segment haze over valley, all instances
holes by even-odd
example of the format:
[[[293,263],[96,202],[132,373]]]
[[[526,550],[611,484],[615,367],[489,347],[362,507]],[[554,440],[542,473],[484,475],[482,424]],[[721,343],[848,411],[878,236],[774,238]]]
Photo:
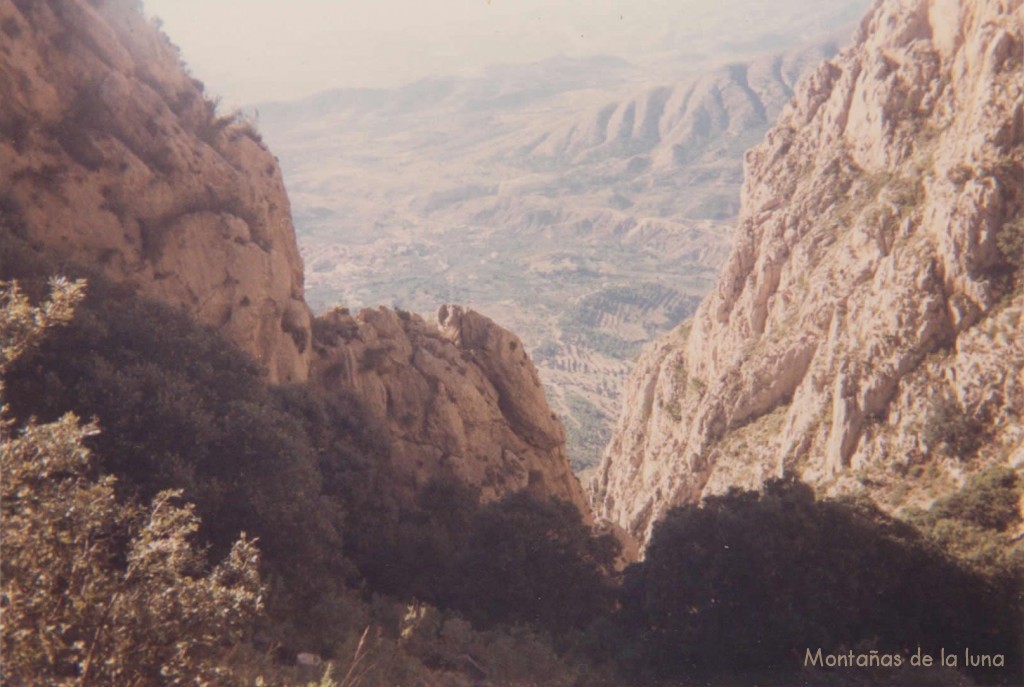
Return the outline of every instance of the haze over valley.
[[[355,308],[389,305],[431,317],[441,303],[466,303],[520,335],[540,371],[550,401],[565,423],[573,466],[580,471],[596,465],[618,411],[620,388],[643,344],[687,318],[710,287],[728,253],[733,222],[738,212],[744,150],[758,141],[790,96],[797,78],[841,46],[852,28],[846,25],[805,41],[799,24],[788,38],[795,46],[713,66],[708,56],[666,55],[639,63],[611,56],[553,57],[527,64],[490,66],[471,77],[437,77],[390,89],[339,89],[292,101],[263,103],[247,109],[281,161],[306,268],[307,298],[316,312],[335,306]],[[843,18],[848,4],[834,3],[835,16]]]

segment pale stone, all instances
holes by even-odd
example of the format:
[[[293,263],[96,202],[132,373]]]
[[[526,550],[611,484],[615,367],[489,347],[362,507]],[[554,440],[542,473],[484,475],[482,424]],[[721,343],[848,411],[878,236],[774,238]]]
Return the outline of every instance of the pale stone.
[[[137,12],[114,2],[95,7],[87,2],[62,2],[60,16],[46,3],[27,3],[25,14],[8,0],[0,2],[0,20],[7,27],[0,56],[0,94],[3,117],[0,140],[0,185],[32,242],[44,250],[102,270],[109,278],[134,284],[142,294],[185,308],[200,320],[218,328],[266,367],[272,382],[305,381],[309,366],[310,315],[302,296],[303,271],[290,216],[290,208],[277,162],[244,122],[222,120],[211,114],[198,84],[184,73],[176,49]]]
[[[536,369],[516,336],[474,311],[447,304],[439,309],[438,324],[428,323],[418,316],[383,308],[363,310],[354,316],[336,309],[318,319],[313,381],[332,393],[354,393],[367,407],[376,426],[385,430],[393,470],[402,489],[410,495],[432,479],[452,478],[479,488],[486,501],[525,489],[545,498],[559,498],[573,503],[589,520],[589,512],[582,487],[568,465],[562,422],[549,409]]]

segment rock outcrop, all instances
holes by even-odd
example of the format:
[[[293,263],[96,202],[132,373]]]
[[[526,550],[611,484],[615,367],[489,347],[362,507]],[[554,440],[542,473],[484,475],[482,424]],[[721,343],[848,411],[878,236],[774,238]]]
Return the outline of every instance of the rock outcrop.
[[[748,153],[736,244],[717,285],[693,319],[643,352],[630,383],[619,424],[591,489],[595,510],[643,539],[666,508],[735,486],[756,487],[769,477],[795,473],[827,493],[865,491],[889,509],[925,502],[955,487],[968,473],[997,462],[1024,470],[1024,219],[1024,13],[1020,0],[881,0],[863,21],[852,45],[806,78],[763,143]]]
[[[310,313],[303,298],[303,272],[280,170],[252,128],[233,118],[217,116],[215,105],[204,97],[202,84],[185,74],[175,47],[145,20],[135,1],[115,0],[103,2],[0,0],[0,203],[10,229],[19,231],[39,249],[97,268],[114,280],[129,282],[147,295],[187,309],[203,322],[218,328],[266,367],[272,382],[304,381],[309,367]]]
[[[143,17],[139,4],[130,0],[0,0],[0,227],[43,254],[96,269],[114,281],[130,284],[144,295],[181,307],[221,332],[264,365],[271,383],[306,383],[338,394],[355,395],[387,442],[397,490],[409,494],[432,478],[455,478],[478,487],[487,500],[523,489],[572,502],[589,518],[587,502],[566,458],[564,429],[547,405],[536,371],[518,339],[479,314],[453,306],[442,308],[440,328],[396,310],[366,310],[354,318],[335,310],[314,322],[304,297],[303,271],[280,169],[252,127],[234,117],[218,116],[199,82],[186,75],[173,44]]]
[[[316,319],[314,345],[317,354],[313,380],[330,392],[353,393],[362,400],[374,423],[386,429],[393,473],[406,492],[412,492],[434,478],[452,478],[479,488],[485,501],[524,489],[543,497],[555,497],[572,502],[584,513],[589,513],[582,487],[569,468],[562,422],[550,411],[536,370],[518,338],[478,313],[451,304],[440,307],[437,324],[428,323],[416,315],[384,308],[366,309],[354,316],[339,308]]]

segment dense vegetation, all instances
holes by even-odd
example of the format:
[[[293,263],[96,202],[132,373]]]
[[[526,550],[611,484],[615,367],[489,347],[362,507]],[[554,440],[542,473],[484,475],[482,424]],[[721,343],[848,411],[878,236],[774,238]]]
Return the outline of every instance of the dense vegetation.
[[[792,481],[773,482],[761,493],[736,491],[673,511],[658,524],[645,561],[617,574],[615,541],[593,536],[574,508],[520,494],[489,504],[461,484],[432,483],[411,502],[389,493],[387,447],[353,398],[323,396],[306,387],[270,388],[251,359],[182,314],[89,275],[87,295],[69,319],[6,369],[4,392],[12,422],[21,427],[47,427],[69,412],[98,421],[98,434],[70,436],[93,452],[89,470],[75,472],[75,489],[116,489],[103,475],[116,476],[117,501],[132,515],[95,564],[111,585],[123,577],[147,504],[173,489],[196,508],[175,521],[185,525],[175,542],[210,545],[209,560],[230,560],[241,531],[257,538],[267,604],[261,620],[243,623],[254,612],[253,604],[221,617],[238,643],[230,660],[244,684],[261,674],[273,683],[300,679],[274,660],[291,661],[297,651],[316,651],[348,668],[354,655],[362,684],[415,684],[427,671],[465,685],[484,675],[500,684],[641,685],[803,680],[827,685],[830,672],[802,668],[805,649],[895,652],[966,648],[1005,656],[1005,667],[972,674],[975,679],[1012,684],[1021,673],[1021,544],[1012,537],[1019,525],[1020,480],[1010,469],[984,472],[957,493],[901,524],[866,503],[816,499],[808,487]],[[23,255],[14,261],[7,246],[2,278],[18,277],[38,303],[45,297],[44,270]],[[222,575],[191,553],[185,566],[162,580],[169,588]],[[163,642],[130,615],[150,606],[144,588],[120,621],[141,644]],[[80,684],[81,657],[69,652],[61,664],[69,684]],[[208,666],[220,652],[196,639],[194,666]],[[69,620],[68,648],[91,619]],[[23,557],[18,579],[31,579],[32,560]],[[13,524],[5,491],[5,528]],[[18,531],[34,532],[25,520]]]
[[[220,556],[243,529],[258,537],[273,580],[311,613],[323,588],[311,589],[305,580],[341,577],[341,516],[338,505],[322,498],[320,459],[297,419],[280,409],[276,394],[263,384],[257,366],[210,331],[197,327],[184,314],[134,297],[129,291],[91,280],[87,297],[71,321],[12,367],[8,375],[8,398],[14,411],[22,421],[33,415],[47,422],[69,411],[85,418],[98,418],[100,433],[89,440],[104,473],[117,475],[124,495],[147,499],[164,489],[178,489],[195,505],[203,523],[202,536]]]
[[[498,503],[480,504],[478,494],[457,485],[436,484],[408,504],[388,492],[388,461],[384,445],[355,400],[335,395],[328,398],[308,388],[267,386],[255,364],[214,332],[197,325],[183,314],[88,273],[87,295],[69,319],[5,370],[5,397],[15,424],[55,421],[69,412],[97,421],[98,431],[81,436],[98,474],[115,476],[119,501],[143,503],[173,489],[195,508],[198,544],[209,544],[212,560],[225,557],[242,531],[258,539],[262,578],[268,588],[265,616],[248,628],[248,646],[263,648],[248,660],[265,662],[272,656],[288,662],[301,650],[345,659],[353,654],[352,640],[372,625],[376,678],[387,684],[403,684],[428,664],[437,669],[462,669],[459,657],[469,650],[488,671],[498,670],[527,679],[532,673],[579,672],[555,656],[549,637],[577,630],[611,605],[608,575],[616,551],[608,539],[594,539],[573,507],[520,495]],[[31,252],[9,242],[0,248],[6,278],[16,277],[39,302],[48,290]],[[402,617],[425,601],[451,611],[424,614],[414,634]],[[404,630],[408,648],[397,647]],[[426,629],[434,625],[441,634],[432,637]],[[61,271],[82,276],[72,265]]]
[[[12,685],[95,685],[223,683],[231,677],[224,660],[224,646],[244,633],[262,607],[262,590],[258,575],[258,554],[252,541],[243,535],[211,570],[192,538],[199,524],[191,506],[180,503],[180,492],[162,491],[146,506],[116,499],[114,477],[92,479],[92,456],[84,441],[97,430],[70,413],[51,423],[30,422],[18,430],[0,408],[0,497],[4,530],[1,566],[3,619],[1,682]],[[36,344],[43,330],[66,323],[80,294],[80,284],[54,281],[52,299],[35,309],[15,286],[0,289],[0,373]]]
[[[1017,533],[1020,528],[1020,505],[1024,487],[1024,482],[1010,467],[998,466],[981,471],[970,478],[961,490],[936,501],[927,511],[915,510],[908,513],[908,519],[941,548],[985,575],[1010,579],[1024,575],[1024,539]]]
[[[793,480],[774,480],[759,493],[735,490],[706,500],[703,505],[676,508],[656,525],[645,563],[628,570],[623,593],[625,625],[646,628],[635,651],[655,678],[749,673],[763,683],[769,676],[789,673],[802,664],[807,649],[841,654],[849,650],[905,655],[919,648],[938,657],[940,650],[1002,653],[1009,662],[1007,667],[974,676],[987,680],[1013,680],[1021,674],[1021,580],[1006,569],[972,570],[960,564],[910,526],[884,515],[870,502],[816,499],[810,487]],[[992,501],[970,489],[950,501],[963,504],[962,514],[1004,528],[1015,518],[1019,489],[1009,488]],[[945,518],[949,506],[940,502],[930,517]]]
[[[434,482],[419,495],[414,506],[394,510],[392,515],[370,508],[354,516],[349,549],[368,583],[382,592],[456,610],[478,627],[491,628],[500,624],[528,624],[561,634],[573,629],[584,629],[595,617],[612,609],[612,589],[610,583],[619,544],[610,537],[594,538],[574,507],[566,503],[540,501],[522,492],[496,502],[480,505],[476,491],[458,484]]]

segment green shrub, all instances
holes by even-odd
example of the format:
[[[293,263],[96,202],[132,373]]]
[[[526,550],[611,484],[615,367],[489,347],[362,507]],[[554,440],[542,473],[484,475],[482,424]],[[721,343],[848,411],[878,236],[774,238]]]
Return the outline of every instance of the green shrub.
[[[911,513],[910,520],[943,549],[986,575],[1020,577],[1024,572],[1024,541],[1012,538],[1020,524],[1019,501],[1024,491],[1024,484],[1018,475],[1009,467],[995,466],[973,475],[959,491],[938,500],[927,510]]]
[[[349,525],[350,534],[346,539],[346,550],[373,589],[381,593],[407,599],[418,599],[430,602],[436,601],[452,566],[457,550],[464,545],[468,529],[479,507],[479,495],[475,490],[453,481],[433,481],[422,489],[412,504],[401,504],[383,497],[379,490],[353,496]]]
[[[375,370],[386,359],[392,348],[385,346],[380,347],[369,347],[364,350],[359,361],[359,371],[364,372]]]
[[[982,444],[984,424],[968,414],[955,399],[949,396],[942,396],[932,403],[922,431],[922,438],[930,448],[943,446],[953,455],[962,459],[972,456]]]
[[[70,413],[49,424],[31,422],[16,432],[6,415],[0,415],[0,499],[3,530],[3,556],[0,565],[4,617],[2,638],[3,678],[13,684],[87,685],[100,684],[147,684],[186,685],[201,681],[236,684],[223,666],[228,648],[239,640],[262,606],[255,544],[243,535],[219,564],[208,570],[192,538],[200,525],[191,505],[179,505],[180,492],[160,492],[147,509],[117,500],[112,477],[93,479],[93,460],[84,440],[98,431],[95,425],[83,425]],[[67,321],[81,288],[57,280],[52,299],[36,309],[10,284],[0,290],[0,373],[35,344],[42,330]]]
[[[459,612],[480,629],[492,628],[500,624],[526,624],[557,633],[581,629],[612,606],[612,565],[618,553],[618,543],[609,537],[594,537],[573,505],[540,500],[522,492],[482,506],[475,490],[457,483],[435,481],[420,492],[413,507],[379,502],[355,508],[345,546],[373,589],[405,599],[416,599]]]
[[[997,246],[1004,260],[1013,268],[1018,271],[1024,269],[1024,215],[1020,215],[1004,223],[996,238]]]
[[[584,628],[600,614],[610,611],[612,601],[610,580],[619,545],[611,536],[594,537],[574,506],[568,503],[538,500],[522,491],[483,507],[471,523],[465,545],[456,553],[450,575],[440,599],[443,603],[461,612],[477,626],[485,628],[500,624],[525,623],[557,633]]]
[[[295,642],[333,641],[330,629],[335,623],[324,611],[356,573],[342,553],[347,475],[359,475],[367,463],[357,442],[369,445],[375,438],[360,432],[350,440],[344,432],[361,421],[357,411],[346,417],[345,398],[330,403],[311,395],[301,413],[292,393],[269,390],[257,365],[213,331],[197,325],[184,313],[136,297],[130,291],[93,279],[88,295],[69,324],[11,367],[6,379],[11,410],[24,421],[32,415],[49,422],[68,412],[98,419],[103,432],[87,440],[102,473],[118,476],[120,493],[146,500],[167,489],[181,490],[203,521],[199,534],[215,556],[225,556],[242,530],[260,538],[265,571],[273,592],[268,607],[278,623],[295,625]]]
[[[930,509],[936,518],[951,518],[965,521],[987,529],[1003,532],[1020,520],[1018,502],[1022,491],[1019,477],[1010,467],[998,466],[981,472],[971,477],[961,490],[936,502]]]

